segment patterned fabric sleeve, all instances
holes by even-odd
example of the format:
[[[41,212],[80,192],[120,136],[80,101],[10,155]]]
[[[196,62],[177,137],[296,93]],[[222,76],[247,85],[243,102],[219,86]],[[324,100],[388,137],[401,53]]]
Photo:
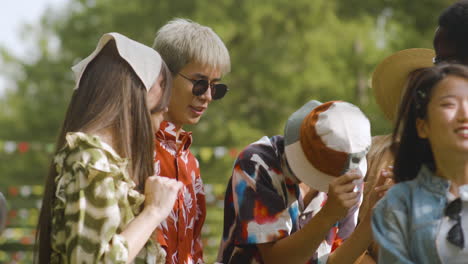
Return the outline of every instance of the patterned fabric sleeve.
[[[50,263],[125,263],[128,258],[128,248],[126,240],[120,234],[123,230],[140,212],[145,199],[144,195],[135,190],[135,184],[128,175],[127,168],[127,160],[122,158],[108,145],[101,141],[99,137],[79,132],[71,132],[66,135],[65,146],[57,153],[54,159],[57,175],[55,179],[56,191],[52,206],[51,245],[52,250]],[[160,264],[165,262],[165,251],[150,238],[135,259],[133,263],[153,263]]]
[[[287,208],[286,201],[282,194],[277,191],[281,189],[281,183],[273,182],[271,174],[277,174],[279,170],[275,166],[268,154],[273,152],[267,146],[260,144],[254,144],[243,151],[240,155],[234,166],[232,177],[232,188],[233,200],[236,217],[236,230],[234,233],[234,241],[235,245],[241,245],[265,243],[276,241],[289,235],[292,229],[292,220]]]
[[[206,214],[206,207],[205,192],[203,184],[201,177],[199,168],[198,167],[194,170],[196,175],[193,181],[194,188],[196,196],[197,206],[196,215],[194,219],[195,222],[194,227],[193,242],[193,246],[191,247],[194,252],[191,252],[194,260],[194,263],[199,264],[204,264],[203,253],[202,232],[203,223],[205,222]]]
[[[132,216],[130,207],[119,205],[119,199],[128,192],[128,187],[125,182],[117,181],[114,177],[119,173],[108,160],[104,152],[100,149],[85,149],[87,150],[74,152],[67,157],[60,173],[63,177],[59,177],[57,199],[64,203],[65,236],[65,250],[68,263],[126,263],[128,256],[128,247],[124,238],[118,234],[119,223],[129,221]],[[126,212],[120,209],[126,207],[128,208]]]
[[[125,239],[118,234],[117,229],[122,219],[119,204],[119,199],[122,195],[119,191],[126,190],[117,184],[111,172],[110,165],[103,151],[99,149],[89,149],[84,152],[80,152],[68,158],[63,173],[74,175],[73,179],[67,185],[65,192],[66,199],[65,208],[66,229],[68,234],[65,244],[69,264],[70,263],[126,263],[128,256],[128,248]]]

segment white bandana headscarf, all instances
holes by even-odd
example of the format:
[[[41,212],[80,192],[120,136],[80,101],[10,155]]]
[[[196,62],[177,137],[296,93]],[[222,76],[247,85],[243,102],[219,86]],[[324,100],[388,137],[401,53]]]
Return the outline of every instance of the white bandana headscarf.
[[[96,48],[89,56],[72,67],[72,70],[75,75],[76,84],[74,89],[78,88],[82,76],[87,66],[99,53],[102,49],[110,40],[114,39],[119,54],[132,68],[144,85],[147,91],[149,91],[156,81],[161,71],[162,60],[161,55],[151,48],[133,40],[121,34],[113,32],[104,34],[100,39]]]

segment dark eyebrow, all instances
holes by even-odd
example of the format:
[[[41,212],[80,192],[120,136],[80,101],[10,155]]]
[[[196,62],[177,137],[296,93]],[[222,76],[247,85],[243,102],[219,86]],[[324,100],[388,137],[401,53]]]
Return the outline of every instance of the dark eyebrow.
[[[201,79],[208,80],[208,76],[198,73],[196,73],[195,72],[194,77]],[[221,80],[221,78],[216,78],[210,81],[214,82],[217,82]]]

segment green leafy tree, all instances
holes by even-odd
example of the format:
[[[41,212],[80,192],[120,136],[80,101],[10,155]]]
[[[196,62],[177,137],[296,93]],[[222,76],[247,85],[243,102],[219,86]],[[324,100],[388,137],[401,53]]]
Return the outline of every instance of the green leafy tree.
[[[197,126],[187,128],[194,131],[194,148],[221,146],[239,149],[264,135],[281,134],[287,117],[308,100],[346,100],[359,105],[371,120],[374,134],[390,133],[391,124],[384,119],[374,100],[369,85],[372,72],[378,62],[396,50],[413,47],[430,47],[439,12],[454,1],[440,0],[405,1],[401,0],[376,1],[300,0],[292,1],[280,0],[258,1],[234,0],[161,1],[143,0],[70,0],[64,8],[48,10],[37,25],[30,25],[26,35],[36,48],[32,61],[12,56],[6,48],[0,50],[5,69],[4,74],[14,83],[0,101],[0,141],[8,140],[47,143],[54,143],[72,92],[73,82],[70,66],[91,52],[103,33],[117,31],[148,45],[152,44],[157,29],[174,17],[184,17],[212,27],[226,43],[231,55],[232,71],[223,81],[229,84],[229,94],[222,101],[211,103],[210,108]],[[1,186],[42,183],[51,157],[44,149],[23,154],[7,154],[0,152]],[[234,157],[227,155],[223,158],[201,158],[202,174],[207,184],[212,184],[216,197],[222,198]],[[216,254],[222,225],[222,208],[209,206],[206,233],[206,262],[213,263]]]

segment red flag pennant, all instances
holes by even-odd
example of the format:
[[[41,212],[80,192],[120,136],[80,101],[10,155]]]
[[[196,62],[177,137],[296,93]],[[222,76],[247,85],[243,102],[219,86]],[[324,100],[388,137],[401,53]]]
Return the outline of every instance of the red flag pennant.
[[[238,154],[238,150],[235,148],[233,148],[229,150],[229,154],[232,158],[236,158]]]
[[[28,151],[30,146],[28,142],[22,142],[18,143],[18,150],[20,153],[24,153]]]

